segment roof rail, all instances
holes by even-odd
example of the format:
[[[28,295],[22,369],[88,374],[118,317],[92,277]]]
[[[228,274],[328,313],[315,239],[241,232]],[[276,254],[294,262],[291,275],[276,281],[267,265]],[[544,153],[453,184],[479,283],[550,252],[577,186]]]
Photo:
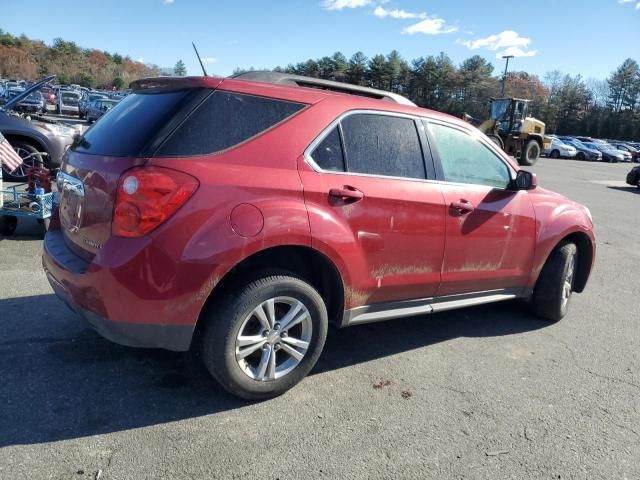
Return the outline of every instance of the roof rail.
[[[403,96],[398,94],[377,89],[322,79],[278,72],[266,71],[250,71],[230,76],[230,78],[245,80],[287,85],[312,88],[327,90],[342,93],[357,95],[388,101],[404,105],[412,106],[416,106],[413,102]]]

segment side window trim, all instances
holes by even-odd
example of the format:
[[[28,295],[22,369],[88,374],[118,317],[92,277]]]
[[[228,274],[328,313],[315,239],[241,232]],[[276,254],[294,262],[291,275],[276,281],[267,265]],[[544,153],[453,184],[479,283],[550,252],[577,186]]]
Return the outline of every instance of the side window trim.
[[[442,121],[436,121],[426,118],[421,119],[425,125],[425,132],[431,146],[433,144],[432,154],[435,166],[437,180],[446,183],[463,184],[458,182],[447,181],[445,178],[442,166],[440,154],[438,150],[437,144],[429,127],[430,124],[438,124],[446,127],[451,128],[470,136],[469,132],[462,128],[456,125]],[[479,143],[489,150],[499,161],[503,163],[508,172],[511,181],[515,179],[515,172],[510,164],[494,151],[494,147],[485,142],[480,139]],[[483,185],[481,184],[473,184],[476,185]]]
[[[305,161],[315,172],[323,174],[333,174],[379,178],[406,180],[410,181],[431,182],[436,181],[435,163],[432,150],[431,150],[427,136],[428,127],[420,128],[418,123],[426,119],[415,115],[377,110],[369,110],[359,109],[344,112],[323,129],[313,141],[308,145],[303,154]],[[403,118],[413,120],[417,135],[419,140],[423,162],[427,179],[383,175],[354,172],[348,172],[348,154],[346,151],[342,126],[342,121],[349,116],[360,114],[379,115]],[[331,132],[336,127],[338,128],[345,168],[343,172],[322,169],[315,161],[312,156],[315,150]]]

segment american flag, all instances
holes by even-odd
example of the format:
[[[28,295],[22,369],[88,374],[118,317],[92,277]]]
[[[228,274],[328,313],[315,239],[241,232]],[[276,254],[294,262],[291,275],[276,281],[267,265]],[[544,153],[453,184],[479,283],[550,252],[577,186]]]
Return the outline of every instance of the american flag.
[[[15,152],[13,148],[3,135],[0,132],[0,164],[3,164],[7,166],[9,172],[12,172],[22,164],[22,158]]]

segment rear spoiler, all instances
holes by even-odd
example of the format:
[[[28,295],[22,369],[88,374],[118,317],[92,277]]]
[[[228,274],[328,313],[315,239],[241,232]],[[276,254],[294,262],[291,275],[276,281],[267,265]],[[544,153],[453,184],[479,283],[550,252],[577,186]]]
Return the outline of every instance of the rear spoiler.
[[[166,77],[152,77],[136,80],[130,83],[129,88],[135,91],[146,91],[150,90],[157,91],[170,91],[194,88],[207,88],[214,89],[218,87],[223,80],[222,78],[193,76],[189,77]]]

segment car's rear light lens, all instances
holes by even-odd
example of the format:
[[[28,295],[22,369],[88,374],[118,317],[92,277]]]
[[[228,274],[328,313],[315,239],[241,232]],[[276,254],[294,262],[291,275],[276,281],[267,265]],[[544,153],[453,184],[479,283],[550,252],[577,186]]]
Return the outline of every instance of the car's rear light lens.
[[[118,187],[112,225],[112,232],[113,236],[130,237],[140,237],[152,231],[170,217],[189,199],[199,186],[198,180],[187,174],[169,169],[157,167],[141,167],[128,170],[121,176]]]

